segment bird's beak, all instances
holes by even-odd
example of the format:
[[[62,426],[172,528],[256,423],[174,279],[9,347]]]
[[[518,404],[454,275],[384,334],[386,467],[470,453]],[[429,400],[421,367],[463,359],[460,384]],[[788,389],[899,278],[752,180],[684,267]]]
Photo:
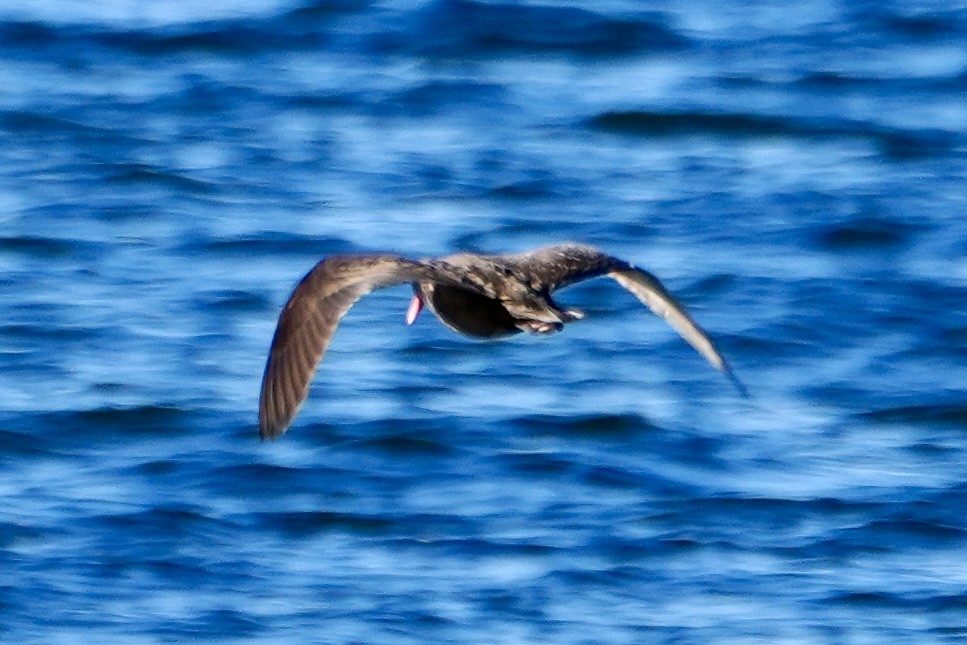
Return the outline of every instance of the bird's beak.
[[[411,325],[415,322],[424,305],[424,302],[422,298],[419,294],[414,294],[406,314],[406,324]]]

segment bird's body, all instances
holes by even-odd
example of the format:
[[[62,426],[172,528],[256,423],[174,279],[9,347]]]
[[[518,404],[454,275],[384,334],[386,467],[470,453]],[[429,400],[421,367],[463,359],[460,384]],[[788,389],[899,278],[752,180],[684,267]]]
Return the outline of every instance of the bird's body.
[[[662,318],[714,366],[728,375],[740,390],[744,391],[711,341],[654,276],[623,261],[584,245],[562,244],[519,254],[493,255],[462,253],[437,259],[416,261],[393,255],[349,255],[329,257],[316,265],[296,287],[280,316],[263,377],[259,414],[261,437],[276,438],[286,430],[308,394],[309,384],[340,319],[358,299],[374,289],[409,283],[415,292],[407,317],[407,323],[413,323],[424,305],[452,330],[476,338],[497,338],[518,333],[547,334],[561,330],[565,324],[585,317],[579,310],[560,307],[550,296],[556,290],[582,280],[605,275],[613,278]]]
[[[412,307],[420,308],[424,302],[429,304],[432,312],[448,327],[459,333],[481,339],[494,339],[504,337],[521,332],[514,318],[498,300],[459,287],[430,283],[421,284],[416,288]]]

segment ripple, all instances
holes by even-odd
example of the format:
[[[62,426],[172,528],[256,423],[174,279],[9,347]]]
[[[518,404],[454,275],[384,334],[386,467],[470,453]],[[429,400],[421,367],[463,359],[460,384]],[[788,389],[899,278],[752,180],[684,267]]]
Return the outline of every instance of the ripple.
[[[562,417],[550,415],[535,415],[517,418],[512,422],[526,431],[537,434],[549,433],[599,438],[609,437],[615,439],[634,433],[655,431],[661,429],[641,416],[632,414],[602,414],[571,417]]]
[[[869,248],[899,248],[913,243],[913,238],[918,231],[917,227],[905,222],[895,222],[883,219],[872,218],[860,218],[846,223],[830,226],[821,231],[817,236],[821,246],[830,250],[847,250]]]
[[[320,533],[335,531],[367,536],[384,535],[393,531],[398,524],[388,517],[328,511],[255,513],[256,520],[268,529],[278,531],[294,537],[304,538]]]
[[[591,118],[587,123],[590,128],[617,135],[641,137],[660,137],[705,136],[758,139],[778,137],[816,141],[850,139],[860,139],[872,142],[889,158],[899,160],[943,155],[949,153],[955,143],[953,134],[940,130],[904,130],[860,122],[818,120],[814,121],[756,114],[701,112],[659,112],[642,110],[607,111]]]
[[[501,53],[507,54],[531,51],[589,56],[606,56],[680,49],[687,45],[686,38],[669,27],[660,15],[638,16],[632,19],[615,18],[581,8],[550,5],[491,4],[467,0],[435,0],[416,19],[404,33],[386,33],[376,39],[377,48],[383,50],[429,52],[439,56],[459,56]]]
[[[894,425],[917,426],[945,426],[955,429],[963,429],[967,423],[967,406],[956,403],[949,404],[917,404],[882,408],[859,414],[859,418],[870,422]]]

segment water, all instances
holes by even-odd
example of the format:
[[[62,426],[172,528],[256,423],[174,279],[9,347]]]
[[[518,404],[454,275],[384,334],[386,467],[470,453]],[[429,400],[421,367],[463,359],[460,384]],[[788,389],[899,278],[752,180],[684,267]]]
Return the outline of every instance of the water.
[[[731,9],[712,3],[259,2],[47,2],[6,2],[0,12],[0,496],[0,641],[23,643],[293,642],[316,643],[961,642],[967,635],[967,314],[967,103],[967,6],[954,3],[763,3]],[[296,281],[324,254],[380,249],[420,256],[467,250],[514,251],[565,239],[594,244],[660,275],[713,335],[754,396],[747,402],[660,322],[609,280],[573,287],[559,298],[590,315],[553,338],[480,343],[455,336],[429,317],[405,328],[406,288],[372,294],[344,319],[307,404],[288,435],[274,444],[257,440],[255,399],[278,310]]]

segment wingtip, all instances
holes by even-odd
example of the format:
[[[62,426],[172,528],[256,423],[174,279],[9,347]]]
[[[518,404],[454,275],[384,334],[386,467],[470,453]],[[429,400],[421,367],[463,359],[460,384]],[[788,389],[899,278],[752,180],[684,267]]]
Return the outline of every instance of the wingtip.
[[[750,399],[751,395],[746,387],[731,370],[726,366],[723,371],[733,385],[742,397],[746,399]]]
[[[259,418],[259,435],[262,441],[274,441],[283,435],[287,430],[289,423],[279,420],[274,420],[267,417],[264,413],[260,413]]]
[[[284,429],[270,428],[266,428],[260,427],[259,432],[260,439],[264,442],[267,441],[274,441],[278,439],[285,431]]]
[[[267,441],[274,440],[278,435],[270,428],[265,425],[260,421],[259,428],[259,436],[262,441]]]

